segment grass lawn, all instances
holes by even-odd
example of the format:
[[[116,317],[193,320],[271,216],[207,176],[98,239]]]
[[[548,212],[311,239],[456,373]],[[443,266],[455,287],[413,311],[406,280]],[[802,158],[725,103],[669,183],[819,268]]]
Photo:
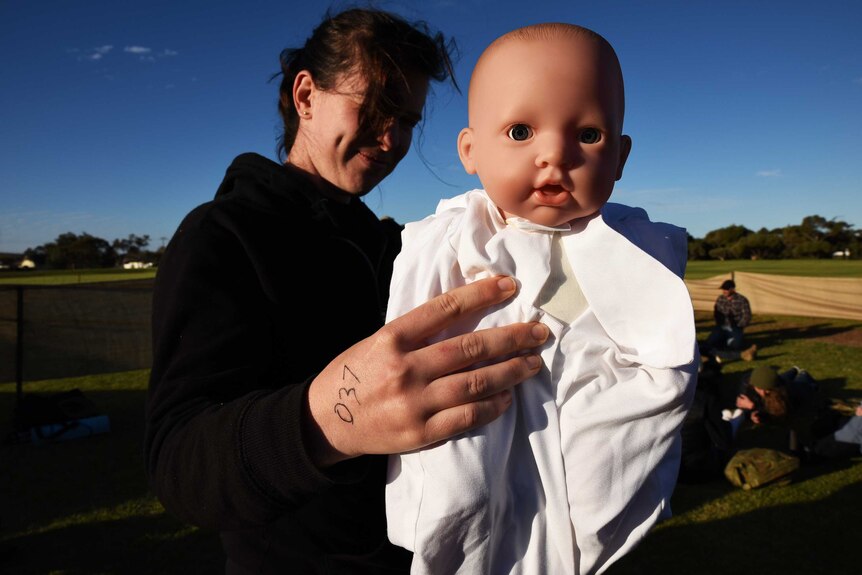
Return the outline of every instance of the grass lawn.
[[[223,561],[216,533],[192,528],[169,516],[147,490],[142,461],[143,410],[147,371],[134,372],[26,383],[26,392],[51,392],[80,388],[111,418],[111,433],[51,445],[7,444],[0,445],[0,573],[59,573],[184,574],[221,572]],[[802,467],[789,484],[768,486],[745,493],[721,478],[702,485],[679,485],[671,502],[676,516],[656,528],[636,550],[609,570],[614,575],[757,573],[761,575],[820,573],[841,574],[862,572],[856,549],[862,500],[862,457],[844,463]],[[723,372],[731,389],[754,366],[764,364],[785,368],[798,364],[812,373],[828,396],[846,398],[862,396],[862,322],[771,316],[756,316],[746,335],[762,349],[756,361],[727,364]],[[0,431],[8,431],[14,402],[14,384],[0,384]],[[709,314],[699,313],[698,336],[703,339],[710,326]]]
[[[862,278],[862,260],[761,260],[689,261],[685,279],[701,279],[729,273],[733,271],[783,275],[822,277],[843,277]],[[27,285],[51,285],[154,278],[156,274],[156,268],[140,270],[109,269],[64,270],[0,271],[0,285],[16,284]]]
[[[224,561],[217,534],[187,526],[165,513],[159,502],[149,493],[144,474],[142,451],[144,403],[148,370],[27,383],[24,392],[54,392],[80,388],[110,419],[110,433],[48,445],[4,444],[0,448],[0,573],[33,574],[61,573],[74,574],[168,574],[217,573],[223,570]],[[14,384],[0,384],[0,430],[8,432],[14,401]]]
[[[128,270],[113,268],[103,269],[73,270],[40,270],[18,271],[0,271],[0,285],[57,285],[75,283],[87,283],[111,281],[147,279],[155,277],[157,269]]]
[[[767,274],[799,276],[862,278],[862,260],[827,260],[802,259],[798,260],[762,260],[688,261],[686,273],[686,279],[702,279],[724,274],[728,274],[733,271]]]

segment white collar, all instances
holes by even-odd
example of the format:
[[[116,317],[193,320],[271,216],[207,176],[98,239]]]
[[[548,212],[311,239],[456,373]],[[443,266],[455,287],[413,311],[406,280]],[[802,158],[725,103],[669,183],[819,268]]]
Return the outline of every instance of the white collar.
[[[567,223],[557,226],[547,226],[539,224],[518,216],[513,216],[504,220],[506,224],[528,232],[547,232],[551,233],[558,232],[569,232],[573,227]]]

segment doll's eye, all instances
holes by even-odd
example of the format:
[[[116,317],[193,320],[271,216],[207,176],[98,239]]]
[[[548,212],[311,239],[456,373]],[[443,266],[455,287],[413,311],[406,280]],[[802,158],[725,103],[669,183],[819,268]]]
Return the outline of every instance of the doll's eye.
[[[517,141],[523,141],[529,139],[532,135],[532,131],[530,127],[524,124],[516,124],[509,128],[507,135],[511,139]]]
[[[585,128],[580,134],[579,138],[581,143],[588,144],[595,144],[601,140],[601,133],[597,129],[593,128]]]

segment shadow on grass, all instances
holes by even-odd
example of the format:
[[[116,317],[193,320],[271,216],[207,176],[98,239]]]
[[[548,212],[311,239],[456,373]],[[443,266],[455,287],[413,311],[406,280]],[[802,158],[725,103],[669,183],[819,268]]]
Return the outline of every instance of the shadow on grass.
[[[778,322],[773,320],[766,320],[761,322],[753,322],[748,331],[754,336],[761,339],[766,344],[778,345],[786,341],[801,339],[808,340],[831,337],[862,328],[862,324],[851,324],[839,326],[831,322],[813,323],[809,325],[782,325]],[[770,328],[774,324],[774,328]]]
[[[0,573],[141,573],[218,573],[224,571],[224,556],[217,533],[193,529],[165,513],[149,493],[142,454],[145,391],[141,389],[85,390],[85,394],[110,420],[110,432],[81,439],[38,445],[23,443],[0,445]],[[0,428],[4,434],[10,430],[14,393],[0,393]],[[109,379],[100,375],[102,384],[109,385]]]
[[[862,482],[848,485],[819,501],[760,508],[738,516],[699,523],[679,524],[658,529],[650,534],[638,548],[607,571],[608,575],[696,574],[703,575],[737,573],[756,573],[760,575],[807,573],[860,574],[860,560],[854,547],[848,547],[848,535],[859,530],[859,511],[862,506]]]
[[[0,445],[0,573],[133,573],[223,573],[223,553],[216,533],[191,529],[159,510],[147,491],[142,454],[146,374],[135,374],[129,389],[104,389],[123,378],[99,376],[89,388],[74,379],[62,384],[83,387],[86,395],[111,419],[111,432],[85,439],[42,446],[26,445]],[[668,524],[652,532],[642,546],[610,573],[650,574],[755,572],[759,575],[798,573],[858,573],[855,548],[848,548],[862,505],[862,480],[814,503],[765,506],[742,515],[702,523]],[[734,489],[724,480],[678,488],[672,501],[678,516],[718,499],[720,504]],[[15,395],[0,392],[0,431],[6,432]],[[792,547],[791,559],[772,564],[774,553],[780,555],[784,545]],[[796,561],[792,554],[808,550],[819,560]],[[798,477],[819,484],[817,472],[812,476]],[[27,535],[28,529],[42,532]]]
[[[200,530],[192,531],[166,515],[147,517],[136,517],[113,521],[94,522],[55,529],[39,534],[18,536],[0,543],[0,572],[26,575],[59,572],[66,574],[120,573],[125,574],[170,574],[187,575],[199,573],[219,573],[224,571],[224,556],[217,533]]]
[[[110,419],[110,432],[85,438],[40,445],[28,443],[0,445],[0,499],[2,503],[4,532],[20,532],[32,525],[45,525],[56,519],[101,508],[111,509],[127,501],[139,499],[148,492],[142,452],[145,391],[136,390],[88,391],[84,394]],[[14,399],[13,394],[0,394],[0,410],[4,418],[3,433],[11,429],[11,422],[6,419],[12,411]]]
[[[862,329],[862,324],[855,323],[844,325],[837,325],[833,322],[823,321],[819,322],[814,318],[806,318],[810,323],[801,323],[806,320],[801,320],[790,324],[771,319],[755,321],[746,329],[745,338],[745,345],[756,344],[759,350],[758,358],[768,359],[769,348],[774,349],[786,344],[798,341],[819,341],[823,343],[837,343],[833,341],[828,341],[832,338],[839,340],[838,336],[845,336]],[[854,341],[861,338],[853,336]]]
[[[777,346],[795,340],[813,340],[832,337],[857,330],[862,330],[862,323],[847,323],[843,320],[826,320],[819,318],[792,318],[792,322],[788,319],[779,319],[768,316],[759,318],[755,316],[745,331],[745,340],[747,344],[755,343],[760,347]],[[699,312],[696,316],[696,329],[699,339],[705,339],[714,325],[714,321],[711,314],[707,315],[703,312]]]

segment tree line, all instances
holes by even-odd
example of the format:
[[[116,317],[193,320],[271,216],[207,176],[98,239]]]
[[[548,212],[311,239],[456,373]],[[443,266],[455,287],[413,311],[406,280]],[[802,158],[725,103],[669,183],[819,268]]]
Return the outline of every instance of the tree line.
[[[702,240],[688,236],[688,260],[771,259],[820,259],[833,258],[840,252],[842,257],[850,259],[859,259],[862,251],[862,230],[856,230],[852,224],[836,219],[828,220],[818,215],[804,217],[800,225],[792,225],[771,230],[763,228],[755,232],[741,225],[733,225],[709,232]]]
[[[146,235],[139,236],[134,234],[122,239],[116,239],[111,242],[84,232],[80,234],[68,232],[59,235],[54,241],[26,250],[24,256],[32,261],[36,266],[51,269],[77,269],[122,267],[125,263],[134,261],[156,266],[164,249],[161,247],[153,251],[147,249],[150,243],[150,237]]]
[[[837,219],[828,220],[818,215],[804,217],[800,224],[769,230],[765,228],[755,231],[739,225],[732,225],[709,232],[702,238],[688,237],[688,259],[693,260],[833,258],[840,251],[846,258],[859,259],[862,254],[862,230],[854,229],[853,225]],[[149,251],[150,236],[131,234],[126,238],[109,241],[86,233],[76,234],[69,232],[59,235],[54,241],[26,250],[24,255],[38,266],[53,269],[75,269],[119,267],[130,261],[138,261],[147,264],[157,265],[165,246]]]

